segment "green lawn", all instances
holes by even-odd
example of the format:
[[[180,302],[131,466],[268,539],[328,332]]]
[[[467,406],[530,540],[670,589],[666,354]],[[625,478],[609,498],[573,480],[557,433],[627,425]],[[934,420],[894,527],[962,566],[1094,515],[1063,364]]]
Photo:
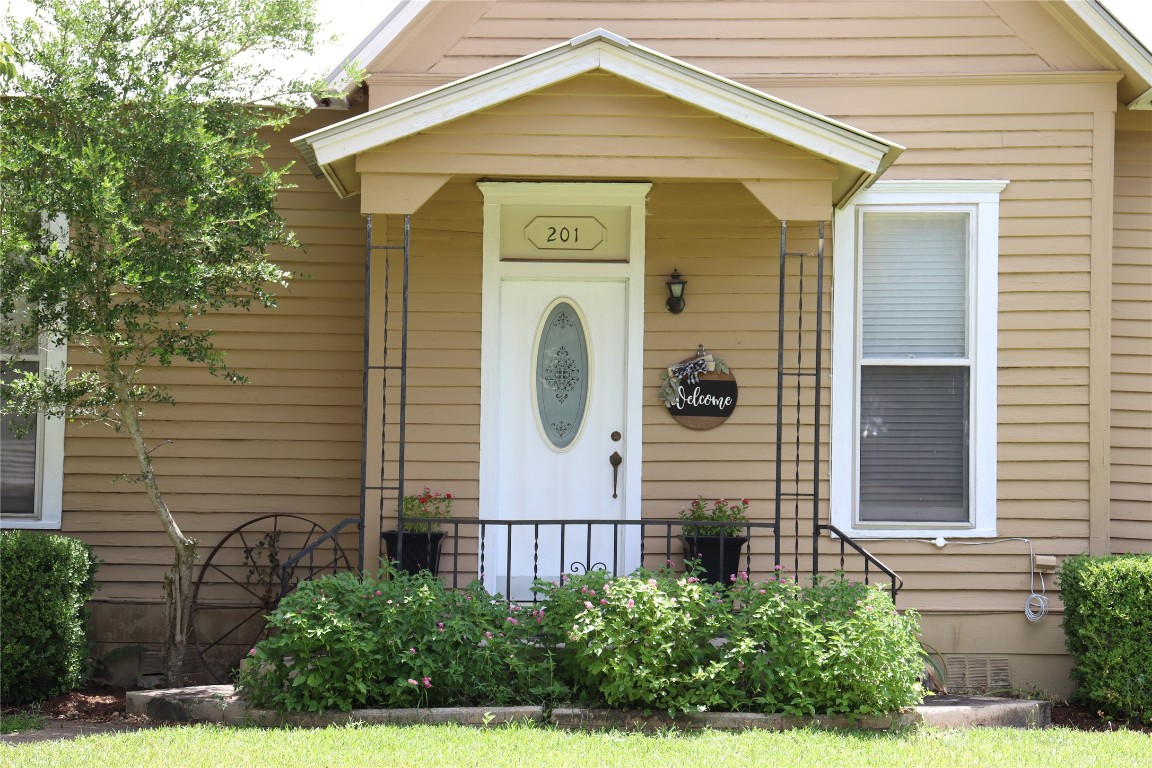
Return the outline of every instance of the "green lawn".
[[[785,732],[703,733],[668,732],[659,734],[566,732],[547,727],[519,726],[479,729],[456,726],[387,726],[335,727],[322,730],[267,730],[210,726],[188,726],[91,737],[70,741],[0,746],[0,766],[150,766],[366,766],[521,766],[699,766],[703,768],[805,766],[952,768],[983,766],[1086,768],[1093,766],[1152,766],[1152,736],[1133,732],[1091,733],[1060,729],[1037,731],[982,729],[947,731],[924,728],[892,734],[806,730]]]

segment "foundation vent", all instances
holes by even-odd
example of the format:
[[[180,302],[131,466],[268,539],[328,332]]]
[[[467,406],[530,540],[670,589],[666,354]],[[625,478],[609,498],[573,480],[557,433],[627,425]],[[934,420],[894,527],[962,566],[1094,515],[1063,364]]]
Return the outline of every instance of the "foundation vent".
[[[1009,658],[1003,657],[968,655],[947,655],[945,659],[947,666],[947,687],[949,692],[981,694],[993,691],[1000,691],[1011,688],[1011,680]]]

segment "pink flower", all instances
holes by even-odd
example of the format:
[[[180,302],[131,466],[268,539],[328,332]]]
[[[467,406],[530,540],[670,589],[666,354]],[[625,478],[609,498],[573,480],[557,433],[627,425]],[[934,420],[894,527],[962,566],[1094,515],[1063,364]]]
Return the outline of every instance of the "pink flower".
[[[635,604],[633,599],[629,598],[627,602],[627,607],[631,609],[632,608],[633,608]]]
[[[253,656],[257,654],[257,649],[253,648],[249,650],[248,655],[249,656]]]
[[[380,596],[382,595],[382,591],[380,590],[376,590],[375,593],[376,596]]]
[[[586,601],[585,600],[584,605],[586,609],[592,609],[593,607],[592,603],[590,601]]]
[[[437,625],[437,631],[441,633],[445,632],[444,631],[444,626],[443,622],[438,622]]]
[[[427,689],[431,689],[432,685],[430,677],[423,677],[422,682],[423,686]]]
[[[509,616],[511,617],[507,617],[506,621],[511,624],[516,625],[518,624],[518,620],[516,618]]]
[[[608,601],[607,600],[602,598],[600,601],[601,606],[602,605],[606,605]]]
[[[416,686],[418,685],[418,682],[414,679],[409,679],[408,678],[407,683],[411,685]]]
[[[410,647],[408,652],[411,654],[415,654],[416,653],[416,649],[414,647]]]
[[[493,636],[491,632],[489,631],[485,631],[484,634],[486,638],[491,639]]]

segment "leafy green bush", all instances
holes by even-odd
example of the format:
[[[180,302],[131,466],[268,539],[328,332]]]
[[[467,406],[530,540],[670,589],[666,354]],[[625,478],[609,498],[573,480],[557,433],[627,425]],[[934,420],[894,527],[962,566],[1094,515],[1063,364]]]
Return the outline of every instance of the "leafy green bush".
[[[1065,559],[1058,577],[1065,609],[1063,624],[1067,647],[1075,662],[1072,674],[1077,683],[1077,697],[1084,703],[1114,718],[1152,723],[1152,555],[1126,555],[1091,557],[1085,555]]]
[[[921,662],[916,613],[898,614],[884,589],[834,578],[803,588],[791,580],[775,578],[759,584],[740,579],[725,589],[701,581],[694,576],[642,572],[615,580],[596,572],[568,578],[563,585],[538,582],[538,589],[547,597],[544,625],[547,642],[566,643],[565,670],[585,697],[613,706],[686,711],[703,709],[797,714],[886,713],[919,703],[924,693],[919,681]]]
[[[897,614],[886,591],[838,579],[821,581],[806,589],[785,578],[754,584],[742,579],[724,588],[690,575],[642,571],[617,579],[602,571],[566,577],[562,583],[536,582],[542,603],[522,608],[486,593],[478,583],[453,592],[425,571],[414,576],[387,568],[378,578],[339,574],[301,583],[268,620],[277,632],[253,648],[239,676],[242,691],[253,705],[287,711],[389,707],[581,703],[674,712],[705,710],[782,712],[798,714],[887,713],[917,703],[923,695],[916,614]]]
[[[86,675],[87,644],[84,605],[96,589],[94,577],[98,564],[87,545],[75,539],[53,534],[17,530],[0,532],[0,625],[3,635],[3,651],[0,657],[0,699],[5,707],[41,700],[73,689],[83,683]]]
[[[757,711],[803,715],[826,714],[885,714],[919,703],[925,693],[918,680],[922,669],[918,618],[913,610],[899,615],[885,589],[847,580],[815,578],[813,586],[804,589],[790,579],[772,579],[762,584],[736,583],[730,591],[741,609],[734,614],[733,638],[740,651],[734,656],[746,672],[742,681]]]
[[[357,707],[410,707],[538,703],[565,694],[553,676],[552,652],[531,641],[539,614],[487,594],[477,582],[461,590],[449,590],[427,571],[412,575],[386,568],[378,576],[361,579],[350,572],[303,582],[279,604],[269,621],[277,632],[251,650],[238,678],[241,689],[252,704],[284,711],[348,710]]]
[[[565,670],[583,695],[611,706],[686,711],[704,708],[735,711],[745,702],[742,692],[735,684],[740,672],[729,660],[725,644],[713,642],[730,628],[729,608],[720,589],[691,576],[640,571],[632,576],[612,579],[601,570],[567,578],[563,585],[537,581],[537,587],[545,596],[545,642],[565,644]]]

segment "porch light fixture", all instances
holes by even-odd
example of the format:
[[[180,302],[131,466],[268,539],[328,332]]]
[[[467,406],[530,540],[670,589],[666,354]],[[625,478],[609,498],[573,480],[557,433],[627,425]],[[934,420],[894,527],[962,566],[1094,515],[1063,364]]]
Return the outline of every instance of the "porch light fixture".
[[[679,314],[685,309],[685,301],[683,297],[685,287],[687,283],[675,268],[670,277],[666,282],[669,294],[666,304],[668,311],[674,314]]]

